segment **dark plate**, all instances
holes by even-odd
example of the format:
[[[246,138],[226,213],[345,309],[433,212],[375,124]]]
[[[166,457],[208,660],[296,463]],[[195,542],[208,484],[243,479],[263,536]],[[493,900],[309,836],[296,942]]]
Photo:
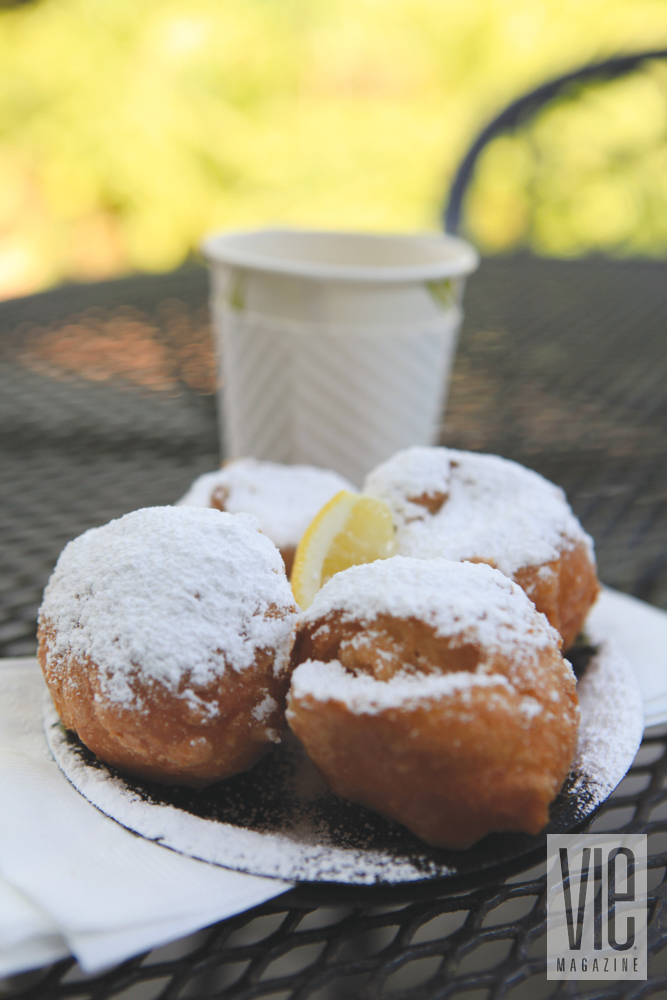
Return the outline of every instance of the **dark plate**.
[[[342,799],[327,789],[295,740],[287,740],[249,772],[201,790],[165,786],[134,780],[99,762],[72,734],[64,732],[51,705],[45,712],[46,734],[57,762],[74,786],[98,808],[131,830],[182,853],[226,867],[290,881],[361,885],[410,883],[460,878],[488,870],[539,850],[548,833],[564,833],[578,827],[593,814],[630,768],[643,731],[641,702],[633,672],[626,662],[604,643],[598,649],[583,645],[569,654],[583,677],[579,685],[582,719],[578,756],[560,793],[552,805],[550,823],[539,836],[515,833],[492,834],[464,852],[428,847],[400,824]],[[614,746],[613,761],[600,760],[599,746]]]

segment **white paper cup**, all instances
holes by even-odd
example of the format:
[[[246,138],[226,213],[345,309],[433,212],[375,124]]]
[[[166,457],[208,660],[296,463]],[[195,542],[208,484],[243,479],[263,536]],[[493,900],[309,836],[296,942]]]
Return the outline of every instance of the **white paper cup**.
[[[465,241],[449,236],[392,236],[289,230],[264,230],[211,236],[202,246],[211,269],[213,322],[217,337],[222,390],[219,407],[226,458],[246,456],[286,463],[302,463],[332,468],[359,485],[369,470],[401,448],[416,444],[433,444],[437,439],[462,314],[461,303],[465,278],[479,264],[476,252]]]

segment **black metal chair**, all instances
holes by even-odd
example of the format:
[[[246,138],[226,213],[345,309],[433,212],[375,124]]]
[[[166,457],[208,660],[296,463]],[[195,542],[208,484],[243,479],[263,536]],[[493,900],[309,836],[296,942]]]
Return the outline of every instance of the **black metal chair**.
[[[461,226],[465,204],[480,156],[489,144],[496,138],[526,125],[546,106],[571,93],[579,86],[615,80],[628,74],[652,60],[667,58],[667,49],[662,48],[612,57],[605,60],[588,64],[546,82],[510,103],[485,126],[473,141],[456,170],[442,215],[444,229],[451,234],[457,234]]]

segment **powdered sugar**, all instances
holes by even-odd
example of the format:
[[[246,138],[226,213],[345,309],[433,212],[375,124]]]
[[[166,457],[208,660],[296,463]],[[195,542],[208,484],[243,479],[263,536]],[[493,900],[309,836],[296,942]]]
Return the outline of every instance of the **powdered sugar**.
[[[280,878],[313,881],[337,881],[356,884],[399,883],[446,875],[452,870],[448,865],[419,852],[406,856],[355,844],[346,844],[344,835],[339,829],[334,836],[317,813],[320,799],[333,797],[317,778],[301,773],[315,770],[298,746],[288,739],[279,751],[287,765],[281,797],[288,806],[282,829],[270,831],[235,825],[198,816],[172,805],[154,801],[134,791],[123,779],[105,767],[90,765],[68,739],[48,695],[44,703],[44,723],[47,740],[57,762],[75,788],[104,813],[140,835],[186,855],[237,870]],[[228,783],[217,786],[224,797]]]
[[[295,606],[278,549],[259,529],[256,519],[245,514],[234,515],[209,509],[158,507],[135,511],[100,528],[91,529],[67,545],[46,588],[39,621],[56,632],[46,652],[49,668],[59,670],[60,658],[69,654],[81,661],[92,660],[99,668],[103,695],[113,702],[140,708],[132,683],[135,675],[158,682],[185,699],[197,701],[196,688],[204,686],[230,668],[240,671],[253,664],[258,649],[279,649],[279,668]],[[286,621],[274,615],[275,609],[288,615]]]
[[[504,573],[512,575],[524,567],[551,561],[583,541],[593,556],[592,542],[572,513],[562,490],[531,470],[501,457],[441,448],[415,447],[398,453],[367,476],[363,492],[382,498],[392,509],[397,535],[398,552],[425,559],[436,555],[455,560],[483,560],[491,563]]]
[[[455,672],[444,674],[413,674],[405,673],[393,676],[390,682],[380,681],[367,674],[351,674],[336,660],[325,662],[308,660],[298,666],[292,676],[290,696],[298,700],[306,698],[321,702],[342,701],[348,710],[355,714],[373,715],[392,708],[410,709],[459,692],[465,693],[476,687],[513,689],[506,677],[498,674],[478,674],[470,672]]]
[[[316,595],[311,605],[300,616],[300,626],[316,623],[332,613],[339,613],[344,621],[360,621],[366,626],[383,613],[396,618],[415,618],[432,627],[438,636],[460,636],[488,651],[512,658],[520,651],[523,659],[536,651],[559,643],[558,635],[543,615],[536,612],[533,605],[520,588],[500,572],[485,565],[453,562],[442,558],[422,559],[397,556],[389,559],[353,567],[335,575]]]
[[[200,476],[177,504],[204,507],[212,507],[212,496],[216,490],[222,490],[224,510],[234,513],[245,512],[257,517],[264,532],[280,548],[295,547],[310,523],[322,507],[336,494],[342,490],[357,491],[351,483],[333,471],[302,465],[284,465],[247,458],[234,461],[213,472]]]
[[[585,789],[586,802],[590,805],[602,803],[623,778],[639,747],[643,733],[643,704],[640,691],[633,669],[613,642],[605,641],[595,629],[590,629],[590,637],[599,647],[578,687],[581,712],[581,720],[577,750],[572,769],[577,778],[574,784],[574,792]],[[613,739],[608,738],[611,728],[615,734]]]
[[[465,852],[445,852],[420,844],[402,828],[338,799],[322,786],[313,766],[288,739],[275,752],[276,767],[262,777],[262,768],[272,765],[270,757],[245,777],[247,794],[264,780],[263,788],[257,796],[257,823],[240,825],[206,818],[137,793],[129,784],[102,765],[86,762],[80,750],[68,741],[49,698],[45,706],[45,731],[56,760],[75,787],[96,806],[131,830],[187,855],[238,870],[290,880],[325,881],[360,884],[407,882],[471,871],[518,855],[543,843],[542,836],[532,839],[520,834],[514,854],[510,835],[504,835],[498,843],[491,837]],[[548,832],[565,832],[592,812],[618,783],[632,763],[641,738],[642,721],[641,697],[631,668],[604,642],[580,685],[581,721],[577,757],[563,794],[556,802]],[[279,802],[282,824],[276,829],[266,828],[267,807],[262,791]],[[229,781],[217,786],[221,803],[229,802]]]
[[[252,713],[253,717],[258,721],[261,721],[265,719],[278,709],[278,706],[275,700],[268,693],[263,700],[253,708]]]
[[[527,719],[531,719],[543,712],[543,706],[535,699],[529,696],[525,696],[521,701],[519,705],[519,710]],[[556,699],[551,700],[559,700],[558,692],[552,692],[552,694],[556,694]]]
[[[269,718],[271,714],[278,711],[279,707],[276,701],[271,696],[267,694],[262,701],[255,705],[251,712],[252,716],[256,721],[261,723]],[[265,731],[269,741],[280,744],[281,740],[280,732],[266,725]]]

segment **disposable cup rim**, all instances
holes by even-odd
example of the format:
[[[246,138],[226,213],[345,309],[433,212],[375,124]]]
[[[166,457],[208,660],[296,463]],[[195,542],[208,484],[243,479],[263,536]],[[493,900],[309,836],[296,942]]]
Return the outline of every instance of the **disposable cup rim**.
[[[213,234],[204,239],[201,245],[202,252],[209,265],[223,264],[253,271],[311,279],[374,283],[413,283],[467,276],[479,266],[479,254],[466,240],[447,234],[378,234],[349,231],[290,229],[276,227],[249,231],[236,231]],[[249,249],[247,245],[253,238],[271,236],[303,237],[322,242],[330,238],[347,238],[359,244],[363,241],[368,246],[398,242],[423,250],[439,250],[443,254],[439,260],[434,252],[432,261],[409,264],[386,264],[376,265],[354,264],[336,264],[325,261],[275,256]]]

